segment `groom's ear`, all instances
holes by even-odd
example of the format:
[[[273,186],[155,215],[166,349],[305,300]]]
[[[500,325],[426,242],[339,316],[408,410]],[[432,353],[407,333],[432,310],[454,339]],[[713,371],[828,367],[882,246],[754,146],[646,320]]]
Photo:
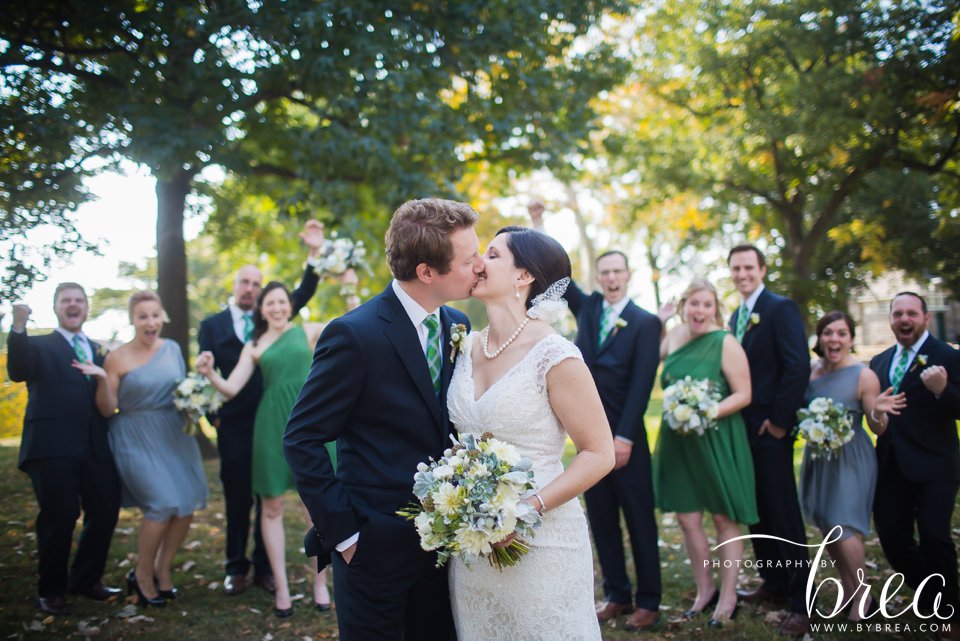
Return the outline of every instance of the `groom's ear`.
[[[425,263],[419,263],[416,268],[417,279],[426,284],[430,284],[432,281],[438,274],[437,270]]]

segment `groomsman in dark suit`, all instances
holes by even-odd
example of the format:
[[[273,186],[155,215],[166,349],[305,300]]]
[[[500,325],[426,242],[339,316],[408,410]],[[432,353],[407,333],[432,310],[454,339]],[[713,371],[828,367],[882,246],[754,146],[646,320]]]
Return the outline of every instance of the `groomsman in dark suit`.
[[[632,610],[624,626],[630,630],[646,630],[657,624],[661,594],[660,567],[650,454],[644,422],[644,417],[659,363],[659,347],[662,325],[658,318],[634,304],[627,295],[627,286],[631,275],[626,255],[618,251],[609,251],[600,256],[596,265],[601,291],[586,295],[573,282],[565,295],[579,325],[576,342],[595,381],[609,422],[613,430],[616,459],[614,470],[585,493],[588,516],[593,533],[603,576],[604,601],[596,607],[599,621],[607,621]],[[630,581],[627,574],[622,531],[620,524],[622,512],[629,534],[637,582],[636,598],[632,598]]]
[[[634,304],[626,294],[631,274],[625,253],[609,250],[596,260],[597,278],[601,291],[586,295],[573,281],[564,295],[578,323],[576,343],[594,379],[613,433],[616,460],[614,470],[585,493],[587,512],[603,576],[604,601],[597,605],[597,615],[601,623],[630,612],[624,626],[630,630],[647,630],[657,624],[661,593],[660,566],[650,452],[645,427],[644,418],[659,364],[659,350],[662,328],[659,318]],[[637,583],[636,597],[632,598],[624,551],[621,513],[628,529]],[[537,199],[527,206],[533,227],[543,231],[544,204]]]
[[[103,601],[122,592],[117,588],[105,586],[101,582],[120,505],[120,483],[107,439],[106,423],[95,405],[96,384],[70,365],[75,360],[103,365],[103,349],[84,335],[82,326],[87,317],[88,303],[83,287],[75,283],[62,283],[55,289],[54,306],[59,325],[51,334],[29,337],[25,331],[31,309],[25,305],[13,305],[13,326],[8,337],[8,374],[12,380],[27,383],[28,397],[19,456],[19,468],[29,475],[40,510],[36,522],[39,575],[37,587],[37,606],[43,613],[63,614],[68,612],[67,590]],[[72,565],[68,568],[73,532],[82,507],[84,517],[83,525]]]
[[[306,554],[317,557],[321,567],[332,560],[340,639],[344,641],[447,641],[455,637],[445,568],[436,568],[436,554],[422,550],[413,524],[397,516],[395,511],[414,501],[412,482],[418,463],[441,456],[452,432],[447,412],[446,393],[453,370],[450,328],[456,324],[470,325],[465,315],[443,303],[468,297],[484,267],[474,226],[478,216],[468,205],[448,200],[427,199],[404,202],[394,214],[386,238],[387,259],[395,279],[380,295],[328,324],[316,346],[313,365],[286,426],[285,452],[301,496],[315,524],[305,541]],[[333,468],[324,443],[337,441],[337,470]]]
[[[258,369],[240,393],[222,406],[216,417],[211,417],[218,432],[218,446],[226,508],[226,576],[222,584],[227,595],[237,595],[246,590],[251,560],[246,557],[251,507],[255,508],[252,561],[255,583],[272,593],[276,587],[263,543],[260,528],[260,500],[252,493],[253,423],[262,393],[262,379]],[[198,338],[200,351],[211,351],[222,377],[227,378],[236,366],[245,342],[251,339],[253,331],[253,310],[262,287],[262,274],[256,266],[247,265],[237,270],[233,285],[233,300],[224,310],[203,320],[200,326]],[[322,224],[309,220],[301,237],[311,249],[300,284],[290,295],[294,316],[304,307],[316,291],[319,279],[314,269],[324,238]]]
[[[795,303],[766,289],[763,282],[766,271],[765,257],[754,245],[742,245],[733,248],[727,256],[732,278],[741,296],[741,304],[730,320],[730,330],[741,343],[748,357],[753,394],[751,405],[742,411],[752,454],[756,481],[757,503],[760,521],[749,528],[752,534],[773,536],[798,544],[806,544],[805,528],[798,501],[793,462],[794,429],[810,375],[810,359],[801,316]],[[763,583],[757,590],[739,594],[744,601],[788,600],[790,612],[778,628],[783,634],[802,635],[809,630],[805,601],[805,589],[809,558],[806,548],[774,539],[754,538],[752,542]]]
[[[890,325],[898,343],[871,359],[870,367],[878,376],[884,389],[891,387],[906,394],[906,408],[898,415],[889,415],[887,429],[878,437],[876,448],[879,470],[874,510],[874,520],[883,550],[895,571],[903,573],[907,584],[915,588],[930,575],[939,574],[944,580],[931,579],[921,592],[918,605],[924,615],[934,614],[934,598],[941,598],[939,612],[946,618],[953,607],[953,626],[960,625],[957,552],[951,534],[951,521],[960,480],[960,458],[956,422],[960,417],[960,352],[929,334],[926,302],[918,294],[903,291],[891,302]],[[915,527],[920,540],[914,538]]]

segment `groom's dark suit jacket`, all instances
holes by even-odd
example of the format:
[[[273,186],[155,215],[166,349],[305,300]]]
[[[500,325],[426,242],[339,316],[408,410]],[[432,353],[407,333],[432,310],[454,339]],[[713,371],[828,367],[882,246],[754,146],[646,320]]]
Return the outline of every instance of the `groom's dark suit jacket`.
[[[312,368],[289,418],[284,439],[285,452],[300,494],[316,526],[304,543],[308,555],[323,557],[356,532],[361,533],[354,561],[360,560],[373,571],[398,564],[434,564],[435,556],[420,549],[414,525],[395,515],[396,510],[416,500],[411,491],[417,464],[441,455],[450,442],[451,427],[446,408],[446,391],[453,371],[449,330],[455,322],[470,326],[465,314],[446,306],[440,309],[443,348],[441,395],[437,399],[417,332],[391,286],[360,307],[328,324],[316,345]],[[335,472],[323,443],[337,440],[338,464]]]
[[[62,335],[55,331],[45,335],[29,336],[24,333],[11,332],[8,337],[8,372],[11,380],[27,382],[28,398],[24,421],[19,459],[21,469],[31,461],[48,458],[81,458],[90,456],[100,461],[111,461],[112,457],[107,438],[106,422],[95,405],[96,381],[89,379],[70,365],[76,357],[72,348]],[[90,341],[94,354],[94,363],[102,366],[104,358],[99,345]]]
[[[629,301],[619,316],[627,324],[610,332],[602,345],[598,344],[604,296],[598,292],[587,295],[571,282],[565,296],[577,321],[578,329],[576,343],[594,379],[613,435],[625,438],[633,443],[630,460],[624,467],[613,471],[585,493],[589,517],[603,574],[603,584],[606,600],[616,603],[634,603],[624,562],[623,539],[620,525],[621,511],[629,531],[637,584],[635,605],[650,610],[658,610],[661,596],[660,569],[650,453],[644,419],[659,363],[659,349],[662,325],[658,318]]]

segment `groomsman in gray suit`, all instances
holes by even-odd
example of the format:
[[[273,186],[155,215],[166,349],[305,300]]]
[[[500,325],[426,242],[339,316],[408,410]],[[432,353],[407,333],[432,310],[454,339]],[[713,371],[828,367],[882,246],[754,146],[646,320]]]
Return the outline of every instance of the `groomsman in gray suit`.
[[[958,566],[956,548],[951,532],[951,522],[960,480],[960,452],[956,424],[960,416],[960,352],[931,335],[928,330],[929,316],[925,300],[914,292],[902,292],[891,301],[890,324],[897,343],[871,360],[870,367],[878,376],[882,386],[906,394],[906,407],[897,415],[889,415],[887,428],[877,439],[876,450],[879,464],[876,496],[874,504],[874,521],[884,552],[893,568],[904,575],[906,583],[915,589],[929,576],[939,574],[943,580],[931,579],[920,593],[917,604],[924,615],[934,614],[935,600],[942,599],[937,613],[947,617],[953,608],[951,638],[960,638],[960,604],[958,600]]]

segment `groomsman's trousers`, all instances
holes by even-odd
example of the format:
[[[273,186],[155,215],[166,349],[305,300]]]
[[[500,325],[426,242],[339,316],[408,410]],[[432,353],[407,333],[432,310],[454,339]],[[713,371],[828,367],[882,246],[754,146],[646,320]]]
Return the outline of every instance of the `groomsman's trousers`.
[[[956,550],[951,534],[951,522],[959,484],[949,481],[912,482],[904,477],[896,460],[893,450],[879,471],[874,507],[874,522],[884,552],[894,570],[903,574],[907,584],[915,589],[928,576],[939,574],[944,577],[944,583],[932,578],[921,592],[918,604],[922,615],[934,614],[934,600],[938,594],[942,594],[940,612],[946,615],[952,606],[954,610],[953,621],[960,621],[960,603],[958,599],[958,563]],[[918,533],[918,540],[914,536],[914,527]]]
[[[68,588],[79,589],[90,587],[101,581],[108,555],[111,540],[118,518],[120,503],[120,481],[113,460],[97,461],[91,455],[81,458],[50,458],[27,461],[24,468],[31,480],[39,507],[36,523],[39,575],[37,588],[38,596],[45,598],[65,596]],[[82,510],[84,517],[76,553],[68,574],[68,566],[74,528]]]

